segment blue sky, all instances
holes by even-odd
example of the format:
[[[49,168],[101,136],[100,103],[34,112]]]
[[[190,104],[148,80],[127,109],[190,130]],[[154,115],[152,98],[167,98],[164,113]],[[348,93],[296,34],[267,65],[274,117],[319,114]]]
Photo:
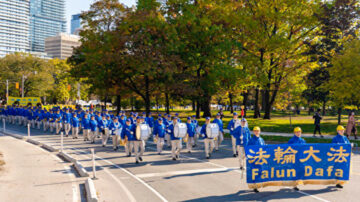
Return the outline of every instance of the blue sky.
[[[82,11],[84,11],[88,10],[90,6],[95,0],[66,0],[66,14],[67,20],[68,32],[70,32],[70,25],[71,15],[79,13]],[[137,0],[119,0],[120,2],[126,4],[124,5],[130,6],[135,5],[136,1]]]

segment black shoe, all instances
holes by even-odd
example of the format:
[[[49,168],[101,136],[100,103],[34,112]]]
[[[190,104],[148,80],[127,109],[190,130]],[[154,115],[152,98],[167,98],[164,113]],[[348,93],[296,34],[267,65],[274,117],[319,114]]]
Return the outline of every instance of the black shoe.
[[[114,148],[113,150],[116,151],[118,149]]]
[[[193,147],[196,147],[197,145],[198,144],[194,144]]]
[[[136,160],[136,164],[139,164],[139,161]]]
[[[215,149],[215,152],[219,151],[219,149]]]
[[[92,141],[91,144],[95,144],[95,141]]]
[[[188,153],[191,153],[191,151],[188,151]]]
[[[173,161],[176,161],[176,158],[172,158]]]
[[[65,136],[68,137],[68,135]]]
[[[296,191],[299,191],[299,188],[297,187],[292,188]]]
[[[336,184],[336,187],[339,188],[343,188],[343,186],[339,184]]]
[[[127,157],[131,157],[131,154],[128,154]]]
[[[254,192],[257,193],[260,191],[258,189],[254,189]]]
[[[159,155],[161,155],[160,151],[158,154]]]
[[[139,157],[139,160],[142,161],[143,161],[142,157]]]
[[[179,155],[176,155],[176,159],[179,159]]]
[[[102,147],[105,147],[105,145],[102,145]]]
[[[206,159],[209,159],[211,157],[207,156]]]
[[[237,157],[237,155],[235,154],[233,154],[233,157]]]
[[[241,166],[240,169],[241,170],[245,169]]]

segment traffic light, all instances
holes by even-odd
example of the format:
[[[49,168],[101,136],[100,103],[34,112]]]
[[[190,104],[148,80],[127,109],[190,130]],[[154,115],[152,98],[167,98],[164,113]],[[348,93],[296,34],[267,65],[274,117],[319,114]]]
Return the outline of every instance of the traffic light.
[[[16,89],[19,89],[19,83],[17,82],[15,83]]]

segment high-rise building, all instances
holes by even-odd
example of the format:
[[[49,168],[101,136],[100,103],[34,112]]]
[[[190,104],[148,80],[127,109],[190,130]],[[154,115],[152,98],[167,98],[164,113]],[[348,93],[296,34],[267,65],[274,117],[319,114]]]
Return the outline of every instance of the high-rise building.
[[[81,25],[81,20],[80,15],[82,14],[74,14],[76,15],[72,15],[71,22],[71,34],[78,34],[82,26]]]
[[[0,57],[3,57],[7,54],[18,52],[25,52],[29,51],[29,0],[5,0],[7,1],[0,0]]]
[[[81,45],[80,41],[80,37],[77,35],[72,35],[65,33],[59,33],[58,35],[53,37],[49,37],[45,39],[45,51],[49,56],[53,58],[66,59],[71,56],[73,52],[73,48]]]
[[[30,50],[37,52],[45,52],[45,39],[49,37],[54,36],[62,32],[66,32],[65,6],[65,0],[30,0]]]

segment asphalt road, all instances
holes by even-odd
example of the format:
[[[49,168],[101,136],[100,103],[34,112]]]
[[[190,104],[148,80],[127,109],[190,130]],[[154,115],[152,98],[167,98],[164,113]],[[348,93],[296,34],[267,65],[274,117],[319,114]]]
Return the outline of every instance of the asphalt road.
[[[96,167],[98,180],[94,181],[100,201],[206,201],[359,201],[360,194],[358,190],[360,186],[360,157],[357,153],[352,156],[353,169],[349,183],[345,185],[344,189],[340,190],[332,186],[313,185],[299,186],[300,191],[295,191],[288,187],[269,187],[261,189],[259,194],[248,189],[245,179],[242,179],[237,158],[233,158],[229,140],[225,140],[219,152],[213,152],[212,159],[206,160],[202,143],[196,147],[196,151],[190,154],[184,152],[180,156],[181,160],[172,162],[169,147],[161,156],[155,152],[156,148],[151,142],[147,143],[143,162],[136,164],[134,157],[126,157],[123,148],[116,152],[112,150],[111,140],[105,148],[100,145],[101,140],[97,139],[96,144],[89,144],[81,139],[74,140],[70,138],[64,138],[64,150],[72,156],[81,161],[88,171],[92,171],[90,148],[95,148],[96,154]],[[32,129],[30,134],[34,139],[51,145],[60,148],[60,136]],[[26,135],[25,127],[7,125],[8,132]]]

